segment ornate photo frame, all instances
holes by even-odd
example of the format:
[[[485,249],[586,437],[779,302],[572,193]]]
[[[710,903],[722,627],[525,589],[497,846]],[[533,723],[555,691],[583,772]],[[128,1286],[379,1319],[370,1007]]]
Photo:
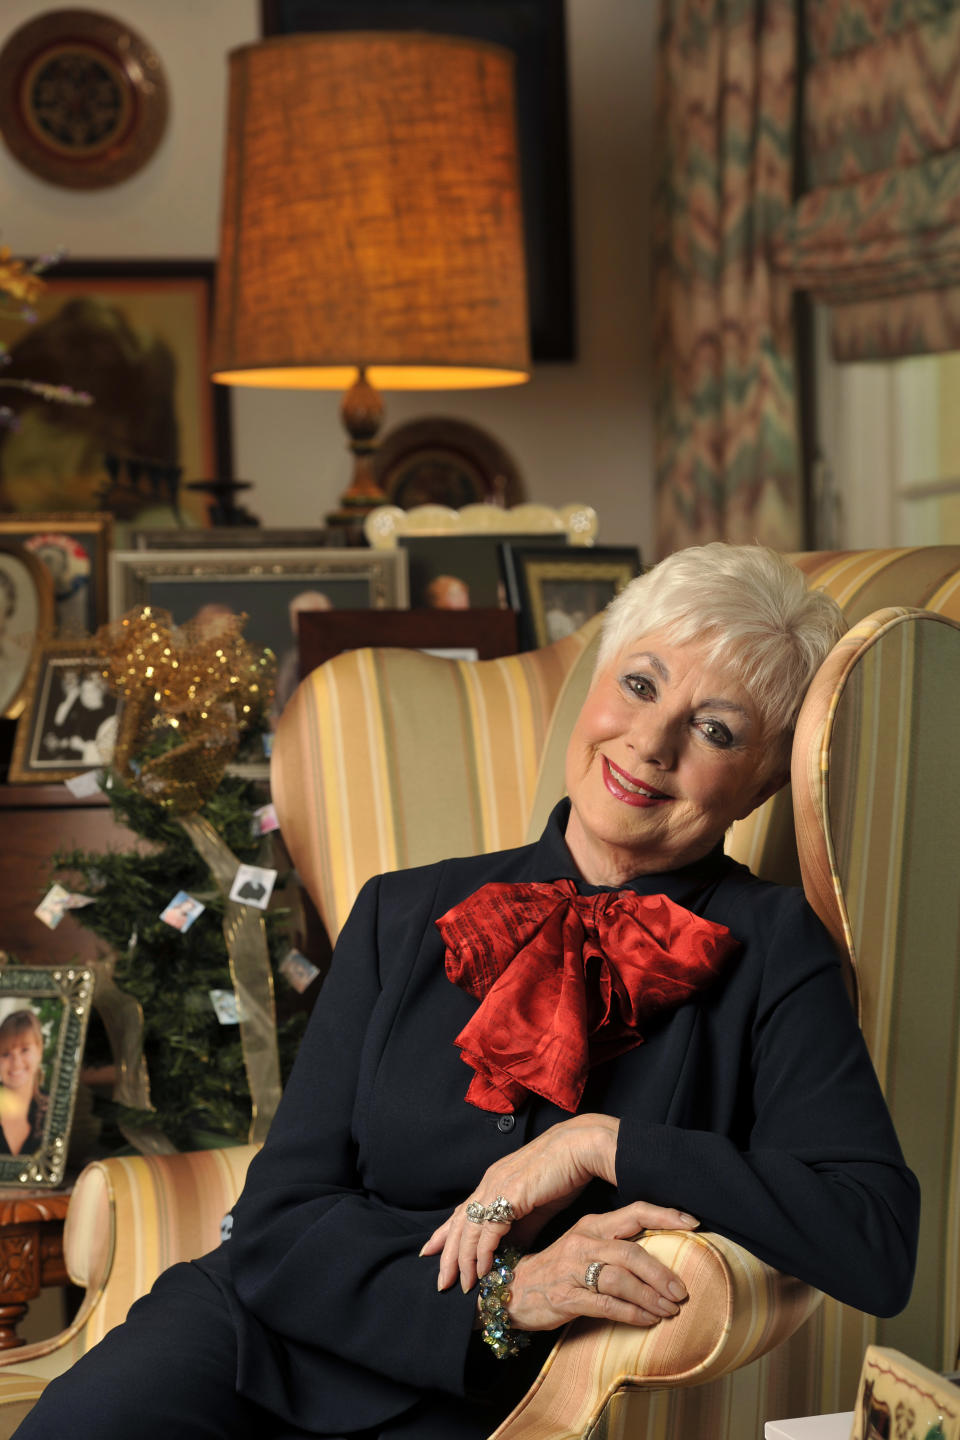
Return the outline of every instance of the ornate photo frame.
[[[22,967],[10,963],[7,956],[0,954],[0,1185],[24,1187],[57,1187],[63,1181],[85,1037],[94,987],[93,971],[82,967]],[[24,1078],[25,1066],[31,1072]]]

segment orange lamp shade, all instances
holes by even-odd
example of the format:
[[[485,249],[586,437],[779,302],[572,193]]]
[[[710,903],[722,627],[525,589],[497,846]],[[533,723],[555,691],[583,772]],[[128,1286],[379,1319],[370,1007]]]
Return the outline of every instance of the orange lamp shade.
[[[483,387],[520,383],[529,376],[529,335],[517,153],[512,55],[498,47],[470,40],[416,33],[332,33],[278,37],[231,53],[229,120],[213,352],[214,379],[227,383],[286,388],[345,388],[363,366],[371,385],[388,389]]]

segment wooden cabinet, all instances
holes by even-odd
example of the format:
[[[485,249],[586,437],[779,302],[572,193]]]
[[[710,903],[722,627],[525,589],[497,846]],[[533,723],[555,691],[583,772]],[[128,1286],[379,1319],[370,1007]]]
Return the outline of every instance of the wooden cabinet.
[[[50,930],[32,913],[51,883],[51,858],[58,849],[79,847],[86,850],[133,849],[143,842],[116,821],[104,796],[76,800],[63,785],[0,785],[0,948],[22,965],[51,965],[90,960],[102,951],[95,936],[66,915],[56,930]]]

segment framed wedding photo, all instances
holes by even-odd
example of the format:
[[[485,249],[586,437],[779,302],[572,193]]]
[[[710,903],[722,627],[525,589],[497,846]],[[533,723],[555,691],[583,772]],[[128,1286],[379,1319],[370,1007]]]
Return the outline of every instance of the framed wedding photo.
[[[0,1186],[53,1187],[62,1183],[94,983],[93,971],[80,967],[20,968],[0,953]]]
[[[124,718],[123,701],[109,690],[102,674],[102,661],[89,640],[52,641],[41,646],[31,671],[23,712],[18,722],[10,768],[11,783],[57,783],[110,764]]]

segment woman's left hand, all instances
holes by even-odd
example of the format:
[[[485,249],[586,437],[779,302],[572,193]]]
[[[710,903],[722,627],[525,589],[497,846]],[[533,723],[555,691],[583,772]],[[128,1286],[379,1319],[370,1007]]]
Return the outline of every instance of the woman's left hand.
[[[466,1293],[490,1267],[498,1245],[509,1231],[514,1243],[529,1244],[550,1217],[571,1203],[593,1177],[616,1183],[615,1162],[619,1120],[602,1114],[583,1114],[557,1124],[532,1141],[490,1166],[473,1192],[433,1234],[422,1249],[421,1255],[441,1254],[437,1289],[446,1290],[459,1278]],[[500,1195],[509,1201],[515,1221],[475,1223],[466,1217],[467,1206],[474,1202],[488,1208]]]

